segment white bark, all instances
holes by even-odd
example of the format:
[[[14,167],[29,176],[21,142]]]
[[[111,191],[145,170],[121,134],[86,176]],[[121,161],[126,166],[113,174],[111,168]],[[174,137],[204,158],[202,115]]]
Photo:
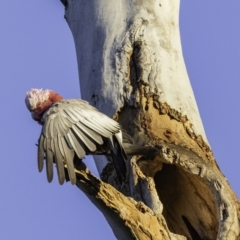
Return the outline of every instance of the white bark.
[[[219,171],[207,140],[184,63],[181,46],[178,18],[180,0],[118,0],[114,1],[106,0],[69,0],[63,2],[67,5],[65,16],[72,32],[76,46],[82,97],[103,112],[111,116],[119,117],[122,125],[130,130],[135,127],[132,136],[140,143],[160,144],[165,151],[160,157],[153,160],[132,160],[129,173],[129,185],[124,189],[114,184],[114,177],[107,178],[108,182],[124,194],[144,203],[154,212],[154,217],[161,218],[162,210],[167,209],[164,216],[169,224],[171,231],[185,236],[189,238],[195,234],[202,239],[236,239],[239,234],[238,210],[237,200],[226,180]],[[102,198],[105,205],[101,208],[113,229],[116,236],[120,239],[117,227],[106,209],[107,195]],[[106,163],[106,158],[99,156],[95,159],[100,174]],[[165,226],[167,239],[171,239],[172,234]],[[131,234],[135,234],[137,230],[131,225]],[[121,220],[128,221],[128,216],[122,216]],[[120,212],[122,202],[117,200]],[[123,224],[120,231],[125,232]],[[136,210],[136,219],[140,216]],[[164,188],[163,184],[167,184],[168,188]],[[166,225],[165,220],[160,224]],[[149,233],[149,240],[153,235]],[[170,182],[175,177],[175,182]]]
[[[80,78],[82,93],[81,91],[82,98],[87,100],[94,104],[97,108],[112,117],[124,104],[124,100],[131,104],[138,102],[138,92],[134,92],[129,83],[128,69],[129,67],[129,57],[132,53],[134,49],[134,45],[140,42],[144,46],[144,50],[137,57],[141,59],[138,67],[144,69],[143,74],[140,78],[149,85],[149,92],[153,92],[160,96],[159,101],[166,102],[174,109],[189,117],[188,118],[193,125],[194,132],[198,135],[201,135],[206,143],[207,141],[199,113],[187,73],[182,54],[179,30],[179,0],[146,0],[142,1],[132,0],[121,0],[115,1],[103,0],[93,1],[80,0],[76,1],[69,1],[65,16],[73,34],[77,52],[78,63]]]

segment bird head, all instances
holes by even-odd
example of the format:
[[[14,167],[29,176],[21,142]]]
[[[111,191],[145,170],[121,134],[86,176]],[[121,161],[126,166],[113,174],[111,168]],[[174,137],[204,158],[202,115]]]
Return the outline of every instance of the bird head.
[[[63,99],[59,94],[51,90],[45,89],[47,90],[37,89],[32,89],[26,93],[25,102],[26,105],[28,109],[31,113],[33,119],[41,124],[43,124],[41,121],[42,116],[46,110],[50,108],[54,103]]]

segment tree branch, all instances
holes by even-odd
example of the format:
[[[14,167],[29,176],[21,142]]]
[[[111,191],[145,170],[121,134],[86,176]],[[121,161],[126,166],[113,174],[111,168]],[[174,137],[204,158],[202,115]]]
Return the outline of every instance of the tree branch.
[[[134,239],[143,240],[152,239],[150,240],[165,239],[171,239],[182,240],[186,238],[179,235],[170,233],[163,217],[159,215],[158,216],[149,208],[141,202],[137,202],[131,198],[125,196],[109,184],[103,182],[94,176],[87,170],[76,170],[77,178],[78,178],[77,185],[78,188],[83,191],[90,200],[104,215],[106,219],[110,225],[117,239],[124,240]]]

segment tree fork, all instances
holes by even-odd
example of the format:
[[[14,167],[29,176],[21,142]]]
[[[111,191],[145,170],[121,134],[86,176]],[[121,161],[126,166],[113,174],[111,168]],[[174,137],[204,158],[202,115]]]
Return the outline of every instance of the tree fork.
[[[164,219],[161,215],[157,215],[148,207],[140,201],[138,202],[131,198],[125,196],[110,185],[100,180],[91,174],[87,168],[81,167],[81,170],[75,170],[78,179],[77,183],[77,187],[85,193],[85,194],[96,207],[101,211],[112,228],[115,235],[118,239],[124,240],[133,239],[143,240],[152,239],[150,240],[167,239],[180,240],[187,239],[184,237],[170,232]]]

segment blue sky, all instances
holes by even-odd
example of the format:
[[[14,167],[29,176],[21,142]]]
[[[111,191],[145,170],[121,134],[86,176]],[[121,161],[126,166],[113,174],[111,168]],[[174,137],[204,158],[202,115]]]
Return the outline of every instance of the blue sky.
[[[22,239],[27,240],[62,240],[69,239],[73,240],[86,239],[96,240],[103,239],[115,239],[103,216],[76,187],[66,184],[59,186],[56,177],[51,185],[47,183],[45,173],[39,174],[37,170],[36,157],[36,144],[40,130],[40,126],[33,122],[24,104],[25,92],[33,87],[54,89],[67,98],[78,98],[80,90],[78,80],[78,74],[75,50],[72,36],[64,17],[64,8],[59,0],[44,0],[26,1],[9,0],[1,2],[0,15],[0,99],[3,104],[0,121],[2,126],[0,138],[1,153],[0,186],[1,193],[0,202],[0,233],[1,239],[8,240]],[[239,0],[226,1],[182,1],[180,20],[183,51],[187,68],[208,138],[216,158],[221,169],[229,181],[234,191],[240,196],[239,176],[240,164],[238,151],[240,147],[239,141],[240,133],[239,123],[240,87],[240,20],[239,16],[240,4]],[[96,175],[96,170],[90,157],[86,162]]]

